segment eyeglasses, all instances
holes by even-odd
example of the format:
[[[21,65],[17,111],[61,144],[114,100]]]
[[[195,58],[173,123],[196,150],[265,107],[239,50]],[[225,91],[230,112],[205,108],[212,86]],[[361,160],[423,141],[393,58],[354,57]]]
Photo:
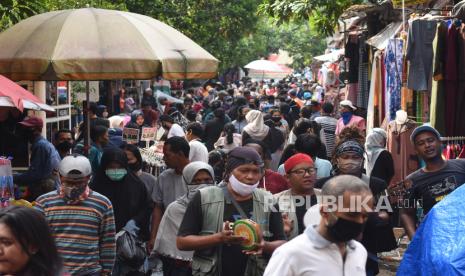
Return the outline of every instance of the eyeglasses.
[[[299,169],[288,172],[299,176],[304,176],[307,172],[310,175],[315,175],[317,173],[317,169],[315,168],[306,168],[308,169],[301,168],[303,169]]]

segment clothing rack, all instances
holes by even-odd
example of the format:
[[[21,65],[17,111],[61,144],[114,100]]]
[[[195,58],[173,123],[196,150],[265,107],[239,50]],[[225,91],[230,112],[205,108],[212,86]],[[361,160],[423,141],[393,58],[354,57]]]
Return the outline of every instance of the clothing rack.
[[[452,136],[450,137],[441,137],[440,140],[444,142],[453,141],[465,141],[465,136]]]

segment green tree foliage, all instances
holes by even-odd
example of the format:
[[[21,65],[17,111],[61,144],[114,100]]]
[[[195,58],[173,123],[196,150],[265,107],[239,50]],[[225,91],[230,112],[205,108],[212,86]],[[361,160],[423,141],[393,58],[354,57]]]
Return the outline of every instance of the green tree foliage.
[[[150,1],[132,0],[127,0],[126,5],[129,11],[148,15],[154,18],[164,22],[182,32],[200,45],[221,61],[219,66],[223,69],[237,64],[244,65],[236,59],[245,59],[253,48],[248,48],[251,42],[243,40],[255,32],[258,20],[256,13],[257,8],[262,0],[154,0]]]
[[[43,12],[58,10],[72,9],[76,9],[89,7],[109,9],[126,10],[126,6],[125,5],[124,0],[113,0],[115,1],[107,0],[42,0],[44,8]]]
[[[2,0],[0,3],[0,31],[1,31],[32,15],[39,13],[43,9],[42,1],[38,0]]]
[[[354,4],[362,2],[361,0],[265,0],[260,6],[258,11],[262,14],[267,14],[276,20],[278,24],[295,20],[299,20],[310,21],[318,32],[325,35],[331,35],[334,31],[338,19],[345,9]]]
[[[220,71],[235,66],[243,66],[250,61],[276,53],[280,49],[288,51],[294,59],[294,65],[299,67],[309,62],[312,56],[323,52],[324,46],[324,39],[310,28],[307,21],[294,21],[276,26],[273,21],[268,19],[268,15],[257,15],[258,8],[263,1],[273,1],[271,0],[0,0],[0,28],[6,28],[29,16],[39,13],[55,10],[74,9],[88,7],[123,10],[147,15],[166,23],[185,34],[220,60]]]

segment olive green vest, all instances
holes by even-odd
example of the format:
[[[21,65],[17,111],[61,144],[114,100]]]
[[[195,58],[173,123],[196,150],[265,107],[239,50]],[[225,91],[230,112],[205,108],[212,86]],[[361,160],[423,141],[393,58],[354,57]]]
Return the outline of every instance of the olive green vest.
[[[201,205],[203,221],[202,222],[202,228],[199,234],[201,236],[219,233],[223,230],[223,221],[225,197],[222,188],[215,186],[211,186],[199,190],[201,194]],[[192,272],[194,276],[217,276],[221,275],[221,257],[222,245],[216,247],[200,250],[196,250],[193,255]],[[260,225],[264,237],[270,237],[269,226],[269,219],[270,213],[265,211],[265,196],[268,200],[273,196],[268,192],[261,189],[256,189],[253,193],[253,210],[251,219]],[[267,260],[259,256],[249,256],[245,275],[252,276],[257,276],[262,275],[267,264]]]

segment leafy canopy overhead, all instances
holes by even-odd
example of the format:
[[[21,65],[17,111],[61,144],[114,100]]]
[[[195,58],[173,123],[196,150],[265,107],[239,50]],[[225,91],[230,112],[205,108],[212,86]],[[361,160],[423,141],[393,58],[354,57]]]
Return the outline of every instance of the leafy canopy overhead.
[[[348,0],[327,1],[317,0],[224,0],[0,0],[0,31],[6,29],[19,21],[35,14],[56,10],[84,8],[88,7],[112,9],[128,11],[146,15],[166,23],[185,34],[220,60],[220,71],[236,66],[243,66],[253,60],[265,57],[272,53],[277,53],[279,49],[288,51],[294,60],[294,66],[301,67],[310,62],[313,55],[321,54],[325,47],[324,38],[320,32],[316,32],[314,26],[321,26],[320,19],[316,18],[315,23],[306,21],[314,13],[304,12],[309,9],[313,9],[317,2],[326,3],[327,7],[334,6],[332,2],[344,3],[352,2]],[[274,21],[269,19],[268,13],[281,25],[276,25]]]
[[[277,23],[280,24],[294,20],[310,21],[317,31],[322,34],[327,35],[333,34],[336,25],[339,17],[344,11],[346,9],[352,5],[362,2],[361,0],[265,0],[260,6],[258,11],[262,14],[266,14],[274,18]]]

